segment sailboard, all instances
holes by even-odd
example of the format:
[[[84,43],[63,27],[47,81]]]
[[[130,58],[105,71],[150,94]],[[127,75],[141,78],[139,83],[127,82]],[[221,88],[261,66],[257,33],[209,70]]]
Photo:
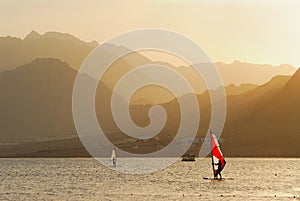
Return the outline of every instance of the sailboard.
[[[214,178],[215,179],[222,179],[221,173],[224,168],[226,164],[226,162],[220,147],[217,136],[212,132],[210,132],[211,138],[211,148],[212,166]],[[219,178],[218,177],[219,174]]]
[[[204,180],[217,181],[224,181],[223,177],[222,179],[219,179],[213,178],[203,177]]]
[[[116,153],[116,149],[115,148],[112,150],[111,159],[110,161],[112,162],[112,166],[115,167],[116,167],[116,162],[117,158]]]

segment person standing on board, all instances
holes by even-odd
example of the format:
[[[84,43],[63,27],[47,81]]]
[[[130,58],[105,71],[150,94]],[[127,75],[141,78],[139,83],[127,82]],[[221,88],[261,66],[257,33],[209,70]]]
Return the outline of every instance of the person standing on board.
[[[218,176],[219,174],[219,179],[222,179],[221,171],[222,171],[226,163],[226,162],[224,159],[223,161],[219,160],[220,161],[216,164],[214,164],[218,166],[218,167],[216,172],[214,176],[216,180],[217,178],[218,180]]]

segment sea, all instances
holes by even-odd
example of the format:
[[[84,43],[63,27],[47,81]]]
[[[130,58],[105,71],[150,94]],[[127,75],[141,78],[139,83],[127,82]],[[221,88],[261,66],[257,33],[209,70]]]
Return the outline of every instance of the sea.
[[[117,167],[113,168],[109,168],[99,163],[94,158],[0,158],[0,200],[91,200],[200,200],[255,200],[259,201],[264,200],[300,200],[300,158],[227,158],[227,163],[222,173],[224,180],[211,180],[203,179],[203,177],[212,177],[211,158],[196,159],[196,162],[182,162],[179,160],[173,164],[163,169],[156,172],[144,174],[129,174],[118,171],[118,166],[126,166],[126,159],[118,160]],[[158,161],[154,157],[150,163],[154,164]],[[142,168],[138,166],[130,168]]]

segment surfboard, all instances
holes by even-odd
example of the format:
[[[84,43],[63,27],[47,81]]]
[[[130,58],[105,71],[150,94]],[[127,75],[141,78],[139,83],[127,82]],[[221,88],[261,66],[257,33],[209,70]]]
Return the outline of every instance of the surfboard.
[[[206,177],[203,177],[204,180],[211,180],[220,181],[229,180],[233,180],[233,178],[226,178],[218,179]]]
[[[205,177],[202,178],[206,180],[217,181],[224,181],[224,178],[220,179],[211,178]]]

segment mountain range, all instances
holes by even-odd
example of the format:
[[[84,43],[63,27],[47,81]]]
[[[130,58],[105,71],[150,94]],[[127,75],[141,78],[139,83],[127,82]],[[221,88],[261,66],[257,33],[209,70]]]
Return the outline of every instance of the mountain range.
[[[0,144],[0,156],[88,156],[77,135],[72,116],[72,92],[75,78],[79,68],[85,57],[97,46],[97,42],[86,43],[68,34],[51,32],[41,35],[32,31],[28,36],[23,39],[8,37],[0,37],[0,52],[1,56],[0,67],[0,131],[1,135]],[[300,157],[298,145],[300,127],[297,122],[300,118],[300,96],[297,92],[300,86],[300,71],[289,65],[278,66],[249,64],[235,61],[231,64],[216,63],[224,80],[227,97],[227,114],[226,121],[222,136],[224,140],[222,147],[225,154],[230,156]],[[96,98],[96,112],[100,124],[108,134],[110,140],[117,141],[126,137],[117,127],[113,121],[108,97],[112,96],[112,89],[122,74],[137,65],[153,62],[136,52],[115,62],[110,70],[103,78],[98,86]],[[146,126],[149,122],[148,109],[157,102],[164,107],[168,115],[168,119],[165,127],[158,135],[161,139],[168,134],[176,132],[180,121],[179,107],[177,98],[188,98],[188,94],[184,97],[174,97],[168,93],[162,98],[156,98],[157,94],[162,95],[163,91],[154,87],[140,92],[131,102],[130,111],[133,120],[137,125]],[[210,116],[210,101],[207,89],[197,93],[201,114],[200,128],[197,135],[202,138],[208,128]],[[189,80],[193,80],[194,74],[189,72],[188,67],[179,67],[178,71],[182,71]],[[200,145],[190,149],[191,153],[199,151]],[[165,139],[164,144],[168,143],[170,139]],[[87,75],[91,82],[95,80]],[[111,46],[112,49],[120,47]],[[190,82],[197,84],[196,80]]]
[[[13,37],[9,36],[5,37],[0,37],[0,52],[1,56],[0,65],[0,71],[10,70],[22,65],[29,63],[37,58],[56,58],[66,62],[74,68],[79,69],[82,63],[87,56],[98,44],[96,41],[88,42],[84,42],[69,34],[65,33],[52,32],[48,32],[42,35],[34,31],[32,31],[23,39]]]

